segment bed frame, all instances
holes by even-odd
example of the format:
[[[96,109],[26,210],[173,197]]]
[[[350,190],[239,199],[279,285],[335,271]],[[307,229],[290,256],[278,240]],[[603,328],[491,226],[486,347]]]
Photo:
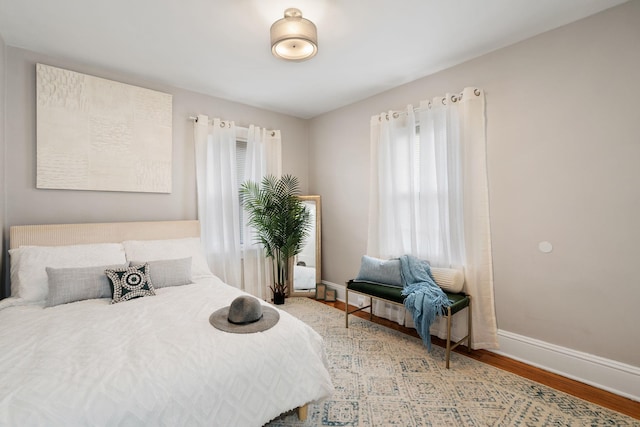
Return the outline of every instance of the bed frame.
[[[199,237],[201,233],[199,220],[177,220],[172,221],[123,222],[36,225],[10,226],[10,249],[28,245],[47,246],[58,246],[78,244],[111,243],[118,243],[128,240],[149,240],[178,238]],[[306,420],[308,412],[308,403],[295,409],[300,420]]]

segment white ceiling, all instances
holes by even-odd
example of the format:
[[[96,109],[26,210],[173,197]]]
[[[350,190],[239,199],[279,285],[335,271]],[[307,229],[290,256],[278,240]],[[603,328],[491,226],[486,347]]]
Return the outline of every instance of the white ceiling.
[[[309,118],[351,103],[622,3],[627,0],[99,0],[0,0],[0,32],[6,44],[146,78],[155,81],[303,118]],[[289,7],[297,7],[318,26],[319,52],[315,58],[301,63],[284,62],[273,57],[270,50],[269,27]]]

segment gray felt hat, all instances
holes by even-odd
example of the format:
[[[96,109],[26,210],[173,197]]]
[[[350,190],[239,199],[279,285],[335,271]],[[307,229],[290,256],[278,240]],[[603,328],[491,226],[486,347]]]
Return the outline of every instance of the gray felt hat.
[[[211,314],[209,321],[216,328],[226,332],[246,334],[264,331],[274,326],[279,321],[279,313],[274,309],[268,306],[261,304],[258,299],[250,296],[243,295],[238,297],[232,301],[231,305],[218,310]]]

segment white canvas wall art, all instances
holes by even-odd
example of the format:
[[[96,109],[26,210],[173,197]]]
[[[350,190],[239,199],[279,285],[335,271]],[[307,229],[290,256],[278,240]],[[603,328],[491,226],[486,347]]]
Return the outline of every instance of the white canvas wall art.
[[[172,95],[37,63],[37,189],[61,189],[171,193],[172,133]]]

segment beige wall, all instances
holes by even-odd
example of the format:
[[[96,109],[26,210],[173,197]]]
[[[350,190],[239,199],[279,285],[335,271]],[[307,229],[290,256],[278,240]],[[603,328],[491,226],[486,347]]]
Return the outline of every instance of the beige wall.
[[[638,192],[640,149],[640,88],[637,77],[640,66],[640,1],[632,1],[618,7],[314,119],[310,122],[191,92],[107,70],[6,46],[0,38],[0,157],[0,181],[0,214],[4,234],[14,224],[196,218],[191,122],[186,117],[199,113],[282,130],[284,171],[300,177],[303,189],[323,197],[323,279],[340,284],[357,274],[361,254],[365,253],[369,179],[369,116],[471,85],[481,86],[487,94],[488,154],[496,301],[499,329],[640,367],[640,345],[634,325],[640,324],[640,288],[634,264],[638,258],[640,196]],[[167,194],[91,192],[35,189],[35,66],[36,61],[173,94],[173,193]],[[537,251],[538,241],[552,241],[555,250],[549,255]]]
[[[252,124],[282,131],[283,153],[283,171],[299,177],[303,193],[308,189],[308,121],[168,86],[134,76],[125,75],[12,47],[6,47],[6,102],[7,106],[5,139],[6,145],[5,171],[8,178],[4,187],[6,194],[6,218],[4,222],[5,236],[9,226],[19,224],[195,219],[197,215],[192,123],[187,117],[201,114],[235,121],[237,125],[246,126]],[[35,67],[37,62],[173,94],[173,190],[170,194],[51,190],[39,190],[35,188],[36,146]]]
[[[310,131],[310,190],[323,196],[323,279],[340,285],[357,273],[361,255],[365,253],[369,183],[369,117],[379,112],[417,104],[421,100],[474,85],[486,90],[489,181],[497,317],[499,329],[640,367],[640,342],[636,328],[640,323],[640,284],[637,272],[640,235],[640,166],[640,83],[640,1],[632,1],[612,9],[311,120]],[[537,250],[539,241],[550,241],[555,249],[548,255]]]

